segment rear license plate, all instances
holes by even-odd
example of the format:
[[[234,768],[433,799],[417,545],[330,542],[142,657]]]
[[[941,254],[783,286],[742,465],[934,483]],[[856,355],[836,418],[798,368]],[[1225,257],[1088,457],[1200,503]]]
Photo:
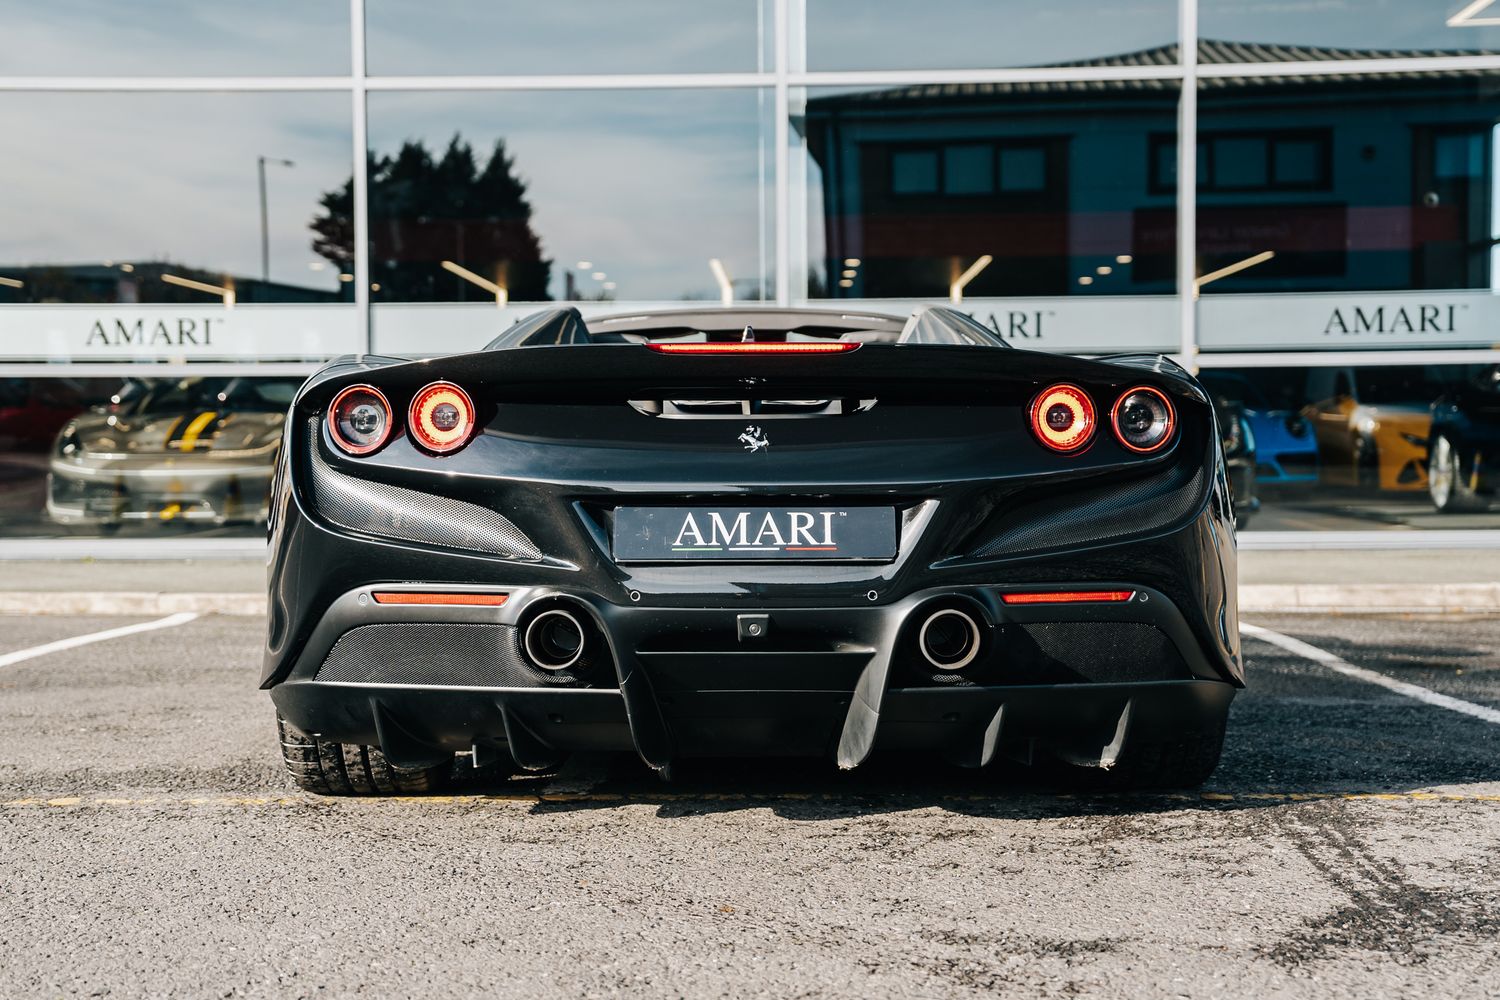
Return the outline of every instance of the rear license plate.
[[[897,516],[893,507],[623,507],[615,510],[613,537],[614,557],[620,561],[667,561],[690,560],[775,561],[842,560],[891,561],[897,552]]]

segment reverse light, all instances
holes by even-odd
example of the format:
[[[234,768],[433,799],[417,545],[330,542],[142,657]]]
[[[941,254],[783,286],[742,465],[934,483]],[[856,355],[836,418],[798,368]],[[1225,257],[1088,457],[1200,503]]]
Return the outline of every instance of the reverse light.
[[[330,435],[337,446],[346,453],[357,456],[369,454],[382,446],[390,436],[393,423],[391,407],[385,395],[373,386],[358,383],[341,390],[334,398],[328,409],[328,424]]]
[[[449,453],[461,447],[468,441],[475,427],[475,409],[472,400],[464,390],[452,383],[440,381],[429,384],[417,392],[410,405],[409,422],[411,435],[423,448],[438,454]]]
[[[1132,590],[1090,590],[1088,591],[1061,591],[1006,593],[1000,595],[1003,603],[1009,605],[1060,604],[1091,603],[1110,603],[1129,602],[1136,593]]]
[[[1082,389],[1069,384],[1059,384],[1047,388],[1035,398],[1030,408],[1030,424],[1033,432],[1042,443],[1054,451],[1063,452],[1077,451],[1091,440],[1096,426],[1096,415],[1092,401]]]
[[[838,354],[851,352],[861,346],[858,342],[831,341],[826,343],[800,342],[748,342],[714,343],[695,342],[687,343],[649,343],[644,346],[658,353],[676,355],[801,355]]]
[[[1111,421],[1118,440],[1128,449],[1140,453],[1152,453],[1164,447],[1171,439],[1176,423],[1174,407],[1166,395],[1153,387],[1139,386],[1126,391],[1116,402],[1111,412]]]

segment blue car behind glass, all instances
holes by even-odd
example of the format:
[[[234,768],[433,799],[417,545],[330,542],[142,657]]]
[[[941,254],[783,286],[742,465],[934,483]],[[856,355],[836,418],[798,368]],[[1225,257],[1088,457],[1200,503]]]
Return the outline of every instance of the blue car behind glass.
[[[1245,415],[1255,442],[1257,484],[1262,487],[1292,486],[1302,484],[1315,485],[1318,480],[1318,457],[1316,441],[1311,426],[1297,410],[1275,408],[1257,385],[1244,376],[1236,373],[1211,371],[1200,374],[1200,381],[1215,394],[1243,402]]]

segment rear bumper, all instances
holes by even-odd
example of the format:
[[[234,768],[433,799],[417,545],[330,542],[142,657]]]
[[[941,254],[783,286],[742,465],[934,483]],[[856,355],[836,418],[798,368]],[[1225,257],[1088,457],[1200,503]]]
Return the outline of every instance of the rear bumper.
[[[924,591],[886,605],[787,608],[619,606],[589,595],[550,589],[403,585],[402,589],[507,592],[504,607],[398,606],[375,603],[370,587],[349,591],[331,604],[286,679],[269,690],[278,709],[296,727],[330,741],[381,745],[393,760],[416,763],[476,746],[508,749],[522,767],[545,766],[570,751],[635,749],[654,767],[688,755],[834,755],[850,767],[875,748],[935,751],[966,763],[986,763],[998,752],[1028,755],[1038,746],[1087,760],[1128,733],[1202,733],[1221,723],[1236,689],[1202,652],[1178,609],[1159,590],[1122,583],[1135,597],[1113,604],[1008,605],[1004,593],[1033,588],[976,586]],[[576,611],[592,631],[589,667],[563,679],[535,668],[522,652],[521,633],[538,610],[563,604]],[[961,673],[934,671],[921,657],[914,635],[931,610],[957,604],[978,619],[985,633],[979,658]],[[767,616],[759,638],[745,637],[738,618],[749,613]]]

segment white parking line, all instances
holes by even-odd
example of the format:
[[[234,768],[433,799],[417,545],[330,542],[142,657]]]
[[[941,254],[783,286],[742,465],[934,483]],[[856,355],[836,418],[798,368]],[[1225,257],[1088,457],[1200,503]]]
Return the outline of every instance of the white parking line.
[[[6,654],[0,655],[0,668],[49,654],[94,643],[139,633],[179,626],[198,618],[198,613],[182,612],[160,619],[72,637]]]
[[[1291,653],[1316,662],[1336,672],[1355,679],[1378,685],[1418,701],[1474,717],[1495,724],[1500,724],[1500,710],[1445,695],[1417,685],[1394,679],[1378,672],[1353,665],[1333,654],[1292,637],[1265,628],[1241,623],[1241,633],[1277,646]]]

